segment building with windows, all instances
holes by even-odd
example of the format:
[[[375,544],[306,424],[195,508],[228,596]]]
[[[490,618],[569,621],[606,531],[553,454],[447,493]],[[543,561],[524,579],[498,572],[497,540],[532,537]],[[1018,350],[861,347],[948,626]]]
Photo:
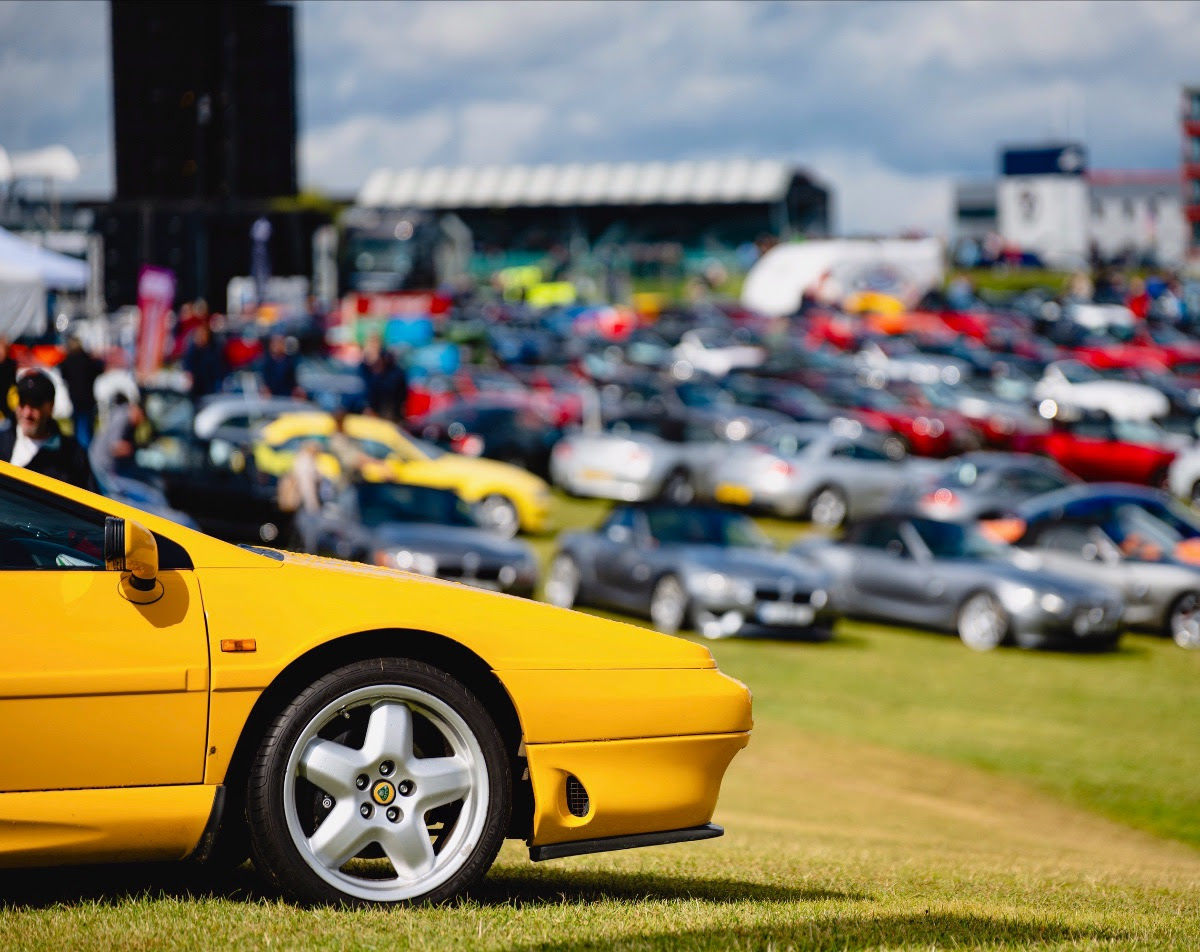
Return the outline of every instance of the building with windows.
[[[1094,262],[1118,262],[1141,266],[1179,267],[1187,260],[1191,210],[1186,209],[1178,171],[1117,171],[1088,169],[1087,153],[1081,144],[1069,142],[1001,149],[999,180],[959,184],[955,191],[955,252],[961,263],[988,258],[987,247],[1012,247],[1053,267],[1071,268]],[[1198,183],[1188,187],[1196,190],[1195,220],[1200,220],[1200,157],[1195,166]],[[1195,125],[1200,143],[1200,120]]]
[[[530,166],[384,169],[371,174],[358,195],[357,206],[382,211],[401,209],[453,213],[469,227],[477,246],[542,252],[555,246],[673,244],[687,251],[713,251],[736,248],[761,237],[826,236],[829,225],[829,191],[803,170],[781,161],[728,160],[662,163],[598,163]]]

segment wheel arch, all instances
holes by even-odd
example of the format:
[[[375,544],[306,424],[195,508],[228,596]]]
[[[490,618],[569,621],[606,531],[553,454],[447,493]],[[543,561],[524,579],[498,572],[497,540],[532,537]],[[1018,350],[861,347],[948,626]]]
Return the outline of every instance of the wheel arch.
[[[508,753],[513,776],[512,812],[508,837],[528,838],[532,831],[533,807],[532,787],[521,761],[523,732],[517,711],[506,688],[487,663],[467,647],[443,635],[424,630],[383,628],[348,634],[315,647],[294,660],[276,676],[258,698],[242,728],[223,781],[236,811],[240,807],[252,760],[272,720],[306,687],[328,672],[353,662],[382,657],[398,657],[424,662],[456,678],[476,696],[493,719]]]

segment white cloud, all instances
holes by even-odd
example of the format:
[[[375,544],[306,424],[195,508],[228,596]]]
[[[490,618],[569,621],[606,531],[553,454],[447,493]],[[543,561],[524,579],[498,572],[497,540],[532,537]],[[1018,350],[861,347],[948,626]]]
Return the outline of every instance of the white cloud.
[[[800,156],[800,162],[814,173],[815,178],[831,188],[833,195],[833,231],[840,234],[889,234],[916,230],[942,239],[950,236],[953,182],[949,176],[905,174],[882,164],[872,155],[865,153],[843,153],[822,151]]]
[[[356,192],[372,171],[382,167],[398,167],[426,164],[434,160],[453,134],[453,121],[448,109],[434,109],[413,117],[395,119],[377,116],[353,116],[340,123],[303,135],[299,144],[300,174],[302,185],[315,185],[337,192]]]

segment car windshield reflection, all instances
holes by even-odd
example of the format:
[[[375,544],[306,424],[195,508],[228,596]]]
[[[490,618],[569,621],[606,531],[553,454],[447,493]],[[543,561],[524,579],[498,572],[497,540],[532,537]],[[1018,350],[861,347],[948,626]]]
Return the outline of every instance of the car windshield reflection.
[[[650,533],[659,543],[674,544],[707,545],[744,548],[773,548],[771,542],[752,520],[739,514],[716,509],[692,508],[664,508],[650,508],[647,513]]]
[[[356,490],[356,503],[360,519],[365,526],[374,527],[384,523],[431,523],[450,526],[478,527],[473,513],[457,494],[446,490],[410,485],[377,483],[360,485]]]

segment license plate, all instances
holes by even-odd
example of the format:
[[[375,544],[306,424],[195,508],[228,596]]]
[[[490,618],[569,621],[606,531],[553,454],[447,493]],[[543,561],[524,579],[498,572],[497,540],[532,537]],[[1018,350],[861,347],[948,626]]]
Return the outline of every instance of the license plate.
[[[609,472],[601,470],[588,468],[580,471],[580,478],[586,480],[606,481],[611,478]]]
[[[765,624],[778,625],[806,625],[811,623],[815,616],[815,610],[809,605],[799,605],[787,603],[767,603],[760,606],[758,610],[759,620]]]
[[[741,485],[721,483],[716,486],[714,493],[716,501],[729,504],[740,505],[747,505],[751,502],[753,494],[749,488]]]

